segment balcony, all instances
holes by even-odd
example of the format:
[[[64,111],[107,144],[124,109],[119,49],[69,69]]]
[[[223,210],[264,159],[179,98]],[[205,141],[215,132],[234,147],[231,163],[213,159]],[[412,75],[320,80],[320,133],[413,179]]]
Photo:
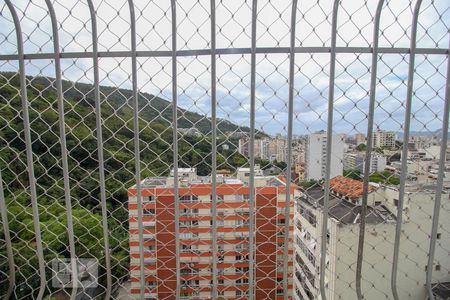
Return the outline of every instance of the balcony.
[[[231,1],[35,0],[25,1],[5,0],[0,9],[0,252],[0,299],[76,299],[84,297],[100,299],[190,298],[257,298],[262,292],[275,295],[283,289],[285,300],[302,289],[303,297],[327,299],[439,299],[449,286],[450,170],[448,153],[449,87],[449,2],[444,0],[385,1],[297,1],[241,0]],[[313,246],[297,235],[291,243],[292,223],[300,230],[304,219],[314,226],[316,239]],[[241,276],[239,284],[249,295],[216,287],[227,269],[226,276]],[[211,291],[183,291],[183,283],[193,280],[187,276],[204,276]],[[314,198],[308,206],[300,200],[293,219],[277,222],[303,194]],[[365,167],[344,169],[344,154],[356,155],[369,164]],[[279,280],[273,274],[284,275],[272,291],[262,291],[258,283]],[[373,157],[383,157],[387,165],[382,171],[370,166]],[[233,252],[238,262],[229,268],[223,252]],[[332,184],[339,175],[353,180],[347,184]],[[193,269],[184,264],[185,260],[200,266]],[[249,228],[247,233],[234,232],[241,227]],[[306,266],[311,261],[318,276]],[[305,277],[313,283],[305,289]],[[193,258],[181,257],[192,252]]]

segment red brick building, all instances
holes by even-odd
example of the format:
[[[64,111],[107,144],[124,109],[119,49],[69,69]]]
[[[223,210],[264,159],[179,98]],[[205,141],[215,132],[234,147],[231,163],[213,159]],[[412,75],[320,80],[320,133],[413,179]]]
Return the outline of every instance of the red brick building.
[[[209,177],[198,177],[193,169],[179,169],[179,214],[180,280],[180,297],[188,299],[211,299],[212,265],[212,228],[211,201],[212,187]],[[250,218],[249,189],[244,171],[238,173],[238,179],[217,178],[217,239],[218,243],[217,264],[218,294],[221,299],[245,299],[248,292],[249,252],[249,228]],[[176,288],[176,240],[173,177],[159,177],[143,180],[141,187],[143,212],[145,264],[146,276],[145,288],[146,298],[174,299]],[[282,178],[271,176],[255,176],[255,224],[254,283],[256,299],[282,299],[284,292],[282,282],[284,236],[286,188]],[[139,247],[136,188],[129,188],[129,216],[131,293],[138,296],[140,289],[139,262]],[[290,224],[289,267],[289,295],[292,288],[292,236],[293,228]],[[293,217],[293,202],[294,187],[291,191],[291,225]]]

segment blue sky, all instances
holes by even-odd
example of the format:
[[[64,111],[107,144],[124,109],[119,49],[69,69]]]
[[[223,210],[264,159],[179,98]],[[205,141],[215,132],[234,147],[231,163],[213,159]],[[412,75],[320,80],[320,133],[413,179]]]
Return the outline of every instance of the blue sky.
[[[336,64],[334,115],[334,131],[351,134],[366,131],[371,60],[371,54],[338,54]],[[297,54],[295,71],[294,134],[303,134],[326,128],[329,79],[329,54]],[[287,121],[288,77],[289,60],[286,54],[257,55],[256,126],[270,134],[286,134]],[[441,127],[446,67],[446,58],[441,55],[417,55],[414,87],[412,131],[434,131]],[[250,55],[223,55],[217,58],[217,82],[218,116],[240,125],[249,125],[250,93]],[[402,132],[408,65],[408,55],[392,54],[381,56],[378,64],[375,119],[375,127]],[[181,107],[209,116],[211,112],[210,93],[210,56],[178,58],[178,100]],[[170,12],[169,1],[135,1],[137,16],[138,50],[171,50]],[[376,0],[354,5],[354,1],[344,0],[338,14],[338,46],[367,47],[371,45],[373,25],[371,21],[376,5]],[[244,0],[217,4],[217,48],[250,47],[251,8]],[[94,1],[97,5],[100,50],[118,51],[129,50],[129,13],[126,1]],[[62,50],[67,52],[91,50],[89,13],[83,1],[56,1],[55,7],[61,27],[60,34]],[[209,1],[195,1],[187,0],[179,3],[177,10],[178,34],[178,49],[204,49],[209,47]],[[258,1],[257,47],[287,47],[289,42],[290,5],[288,1]],[[328,46],[330,42],[330,24],[326,17],[331,11],[330,1],[300,1],[297,16],[297,46]],[[423,1],[419,22],[418,47],[448,48],[448,32],[450,21],[450,12],[446,0],[440,0],[431,5],[431,1]],[[26,13],[21,22],[25,36],[26,53],[51,52],[50,23],[46,13],[44,0],[17,3],[19,15]],[[388,1],[382,13],[380,47],[409,47],[411,12],[415,2],[403,1]],[[140,90],[172,100],[171,82],[171,63],[169,58],[139,58],[138,80]],[[102,84],[130,88],[131,59],[105,59],[100,61]],[[92,63],[90,59],[63,60],[64,79],[92,83]],[[15,36],[9,12],[3,4],[0,31],[1,54],[15,53]],[[27,62],[27,74],[53,76],[55,67],[50,60]],[[0,62],[0,71],[17,71],[16,62]]]

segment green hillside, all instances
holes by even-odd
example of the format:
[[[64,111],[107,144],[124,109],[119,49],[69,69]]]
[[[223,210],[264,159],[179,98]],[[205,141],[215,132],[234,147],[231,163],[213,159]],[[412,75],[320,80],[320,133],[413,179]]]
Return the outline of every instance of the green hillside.
[[[33,221],[29,195],[23,127],[21,100],[19,96],[19,79],[16,73],[0,73],[0,165],[4,185],[14,249],[18,268],[16,294],[25,298],[38,291],[37,259],[35,254]],[[98,162],[93,90],[92,85],[64,81],[66,135],[68,152],[70,183],[75,229],[77,254],[82,257],[98,257],[103,264],[103,243],[99,199]],[[27,82],[34,162],[45,257],[49,263],[53,257],[68,257],[63,181],[56,95],[52,78],[38,77],[28,77]],[[109,226],[113,271],[115,282],[123,280],[128,275],[128,236],[127,189],[134,184],[135,161],[133,138],[133,113],[131,105],[131,91],[109,87],[101,87],[105,166]],[[141,168],[143,177],[168,175],[173,161],[171,116],[172,112],[170,102],[144,93],[139,97],[140,113],[140,128]],[[179,127],[197,127],[205,136],[179,136],[179,167],[196,167],[200,175],[208,175],[211,170],[211,157],[210,120],[198,114],[180,109]],[[237,139],[226,140],[222,135],[218,140],[219,150],[217,157],[218,168],[234,169],[246,163],[247,159],[236,153]],[[221,120],[218,127],[220,131],[249,130]],[[0,279],[0,296],[6,291],[7,284]],[[7,272],[6,258],[0,265],[0,272]],[[0,257],[6,257],[4,246],[0,248]],[[0,227],[0,240],[4,232]],[[223,144],[229,145],[223,151]]]

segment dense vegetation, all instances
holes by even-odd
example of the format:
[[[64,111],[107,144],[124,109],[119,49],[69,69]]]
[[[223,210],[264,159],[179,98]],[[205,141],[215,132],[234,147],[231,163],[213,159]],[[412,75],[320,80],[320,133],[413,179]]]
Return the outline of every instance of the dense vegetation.
[[[99,200],[98,160],[93,91],[92,85],[64,81],[63,85],[65,102],[65,122],[70,178],[70,192],[73,210],[77,254],[82,257],[98,257],[101,264],[104,251]],[[21,297],[38,291],[39,279],[36,271],[37,259],[35,252],[34,234],[24,141],[21,100],[18,93],[19,87],[18,75],[10,73],[0,73],[0,168],[2,172],[16,264],[18,266],[16,296]],[[64,194],[56,94],[52,78],[38,77],[27,77],[28,93],[34,160],[34,168],[37,181],[39,210],[45,258],[49,262],[54,257],[68,257],[68,240],[66,230],[66,211],[64,203]],[[128,274],[128,216],[126,204],[127,198],[126,189],[134,184],[135,159],[133,140],[133,113],[131,105],[131,91],[109,87],[101,87],[104,148],[108,213],[108,222],[112,255],[113,274],[116,280],[121,280]],[[139,95],[140,118],[139,127],[142,176],[161,176],[169,173],[173,159],[172,144],[172,106],[168,101],[144,93]],[[211,158],[211,140],[208,134],[212,128],[209,118],[179,108],[178,126],[183,127],[197,127],[205,136],[179,136],[179,167],[197,167],[199,175],[210,174]],[[232,169],[246,164],[247,160],[236,152],[237,140],[220,136],[218,140],[219,150],[217,154],[218,168]],[[247,132],[249,128],[241,128],[225,120],[218,120],[218,132],[235,131]],[[0,247],[0,272],[7,272],[5,248]],[[5,279],[0,279],[0,295],[4,293],[7,287]],[[4,232],[0,227],[0,240]]]

